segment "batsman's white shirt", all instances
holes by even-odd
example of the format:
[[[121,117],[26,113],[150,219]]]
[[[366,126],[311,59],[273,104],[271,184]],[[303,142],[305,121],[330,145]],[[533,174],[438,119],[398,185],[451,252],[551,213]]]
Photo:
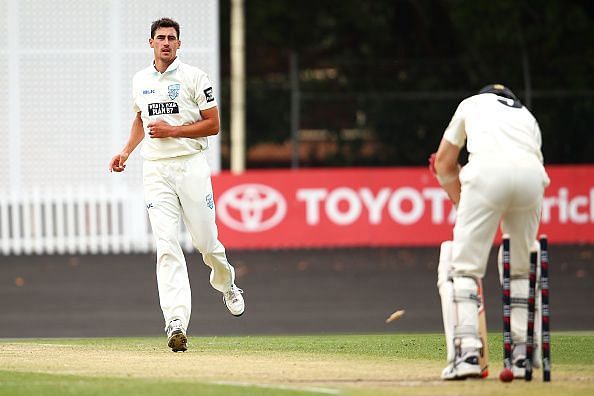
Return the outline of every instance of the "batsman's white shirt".
[[[211,81],[206,73],[195,67],[182,63],[177,57],[164,73],[158,73],[153,64],[135,74],[133,81],[133,87],[134,111],[141,113],[146,138],[143,143],[141,153],[144,158],[151,160],[189,155],[205,150],[208,146],[208,141],[207,137],[189,138],[174,138],[152,139],[148,136],[148,123],[160,119],[174,126],[186,125],[191,124],[202,119],[200,111],[217,106]]]
[[[207,137],[191,138],[149,138],[148,124],[154,120],[161,119],[173,126],[191,124],[202,119],[200,111],[215,107],[216,103],[211,82],[205,73],[176,59],[164,73],[159,73],[153,65],[137,73],[133,80],[134,111],[140,111],[145,133],[141,153],[145,160],[143,164],[143,180],[145,201],[156,243],[157,253],[157,281],[161,306],[166,326],[171,320],[180,319],[186,329],[189,323],[191,311],[191,291],[185,259],[178,238],[180,216],[191,236],[194,247],[202,254],[205,264],[211,268],[210,283],[218,291],[227,292],[234,282],[234,270],[227,260],[224,247],[219,241],[215,218],[214,198],[209,167],[203,152],[208,146]]]
[[[471,96],[461,102],[444,134],[444,138],[454,145],[461,147],[466,143],[471,162],[473,156],[488,156],[500,158],[521,158],[526,159],[533,157],[543,163],[543,158],[541,152],[541,132],[536,120],[526,107],[514,107],[514,101],[491,93]]]

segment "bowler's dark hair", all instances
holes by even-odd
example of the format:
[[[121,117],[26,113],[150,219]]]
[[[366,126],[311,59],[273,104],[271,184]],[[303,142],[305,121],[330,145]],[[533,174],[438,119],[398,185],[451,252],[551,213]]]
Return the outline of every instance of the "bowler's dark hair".
[[[168,18],[162,18],[151,23],[151,38],[154,38],[156,30],[160,28],[166,28],[173,27],[176,31],[178,40],[180,37],[180,28],[178,23],[172,19]]]

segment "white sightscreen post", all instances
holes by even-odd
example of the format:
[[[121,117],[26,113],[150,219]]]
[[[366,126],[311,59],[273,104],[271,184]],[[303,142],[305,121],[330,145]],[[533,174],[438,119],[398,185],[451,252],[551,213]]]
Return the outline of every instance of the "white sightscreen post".
[[[219,63],[220,56],[219,45],[219,30],[218,28],[213,31],[214,38],[212,43],[214,56],[216,60],[216,66],[212,74],[213,83],[215,86],[215,91],[217,96],[217,100],[219,113],[219,117],[222,117],[221,98],[220,70]],[[212,172],[214,174],[220,173],[221,169],[221,131],[218,135],[210,137],[209,138],[208,162]],[[216,3],[214,12],[216,21],[219,21],[219,1],[217,0]]]
[[[300,106],[299,68],[298,55],[296,50],[292,50],[289,57],[290,69],[291,102],[291,112],[290,116],[291,122],[292,158],[291,164],[291,168],[295,169],[299,168],[299,128]]]
[[[241,174],[245,169],[245,69],[244,65],[245,61],[244,46],[244,19],[243,0],[232,0],[231,21],[231,125],[231,171],[235,174]]]

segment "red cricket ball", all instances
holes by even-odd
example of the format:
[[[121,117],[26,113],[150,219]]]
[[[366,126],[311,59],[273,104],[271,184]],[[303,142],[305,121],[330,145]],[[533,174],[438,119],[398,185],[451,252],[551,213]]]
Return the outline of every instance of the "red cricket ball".
[[[511,382],[513,379],[514,378],[512,370],[508,369],[510,368],[505,368],[500,372],[499,379],[503,382]]]

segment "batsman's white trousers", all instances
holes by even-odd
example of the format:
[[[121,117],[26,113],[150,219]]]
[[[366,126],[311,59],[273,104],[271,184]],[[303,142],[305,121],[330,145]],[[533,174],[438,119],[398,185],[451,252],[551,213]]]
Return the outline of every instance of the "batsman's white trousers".
[[[527,278],[529,271],[529,253],[538,232],[544,188],[550,183],[543,166],[536,158],[529,157],[525,159],[495,158],[473,158],[460,172],[461,194],[454,230],[454,240],[452,252],[453,276],[470,276],[478,279],[484,277],[488,256],[492,247],[494,236],[501,221],[502,232],[510,235],[511,273],[512,278],[516,277]]]
[[[157,281],[161,308],[163,312],[166,326],[171,320],[180,319],[186,329],[189,323],[191,312],[191,291],[185,258],[178,239],[180,214],[187,228],[191,236],[194,247],[201,253],[205,264],[211,268],[210,283],[217,290],[221,292],[228,291],[234,282],[234,270],[227,260],[224,247],[218,239],[218,233],[215,221],[214,199],[208,163],[203,153],[186,156],[156,160],[145,160],[143,166],[143,178],[145,201],[157,247]]]
[[[534,243],[539,226],[544,190],[549,183],[549,179],[541,163],[535,158],[499,158],[482,157],[473,159],[461,170],[460,177],[462,189],[457,213],[452,250],[452,275],[454,279],[468,277],[479,279],[484,277],[487,262],[495,234],[501,221],[502,232],[510,235],[511,242],[510,247],[512,290],[519,297],[527,298],[527,281],[529,274],[529,253]],[[526,309],[512,309],[512,337],[515,343],[525,342],[526,334]],[[459,311],[458,323],[472,325],[478,324],[478,309]]]

